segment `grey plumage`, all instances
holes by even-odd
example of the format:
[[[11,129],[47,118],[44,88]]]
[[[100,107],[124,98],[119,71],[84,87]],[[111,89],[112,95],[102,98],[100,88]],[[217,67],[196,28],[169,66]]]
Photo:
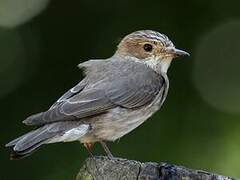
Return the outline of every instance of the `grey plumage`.
[[[27,125],[37,126],[37,129],[33,130],[26,134],[10,142],[6,146],[13,149],[12,158],[21,158],[29,155],[42,145],[51,143],[60,142],[79,141],[85,144],[90,144],[95,142],[110,141],[115,141],[137,127],[149,118],[155,112],[160,108],[167,96],[169,84],[166,72],[173,58],[182,55],[189,55],[186,52],[176,49],[171,41],[164,35],[154,31],[147,30],[145,31],[137,31],[125,37],[118,46],[118,49],[112,57],[105,60],[92,60],[79,64],[80,68],[84,69],[85,74],[85,78],[56,101],[47,111],[36,114],[29,117],[22,122]],[[149,48],[144,48],[146,44]]]
[[[157,95],[160,90],[163,86],[164,81],[163,77],[155,72],[150,68],[141,63],[133,61],[129,61],[113,58],[106,60],[91,60],[78,65],[82,68],[85,68],[86,77],[78,84],[63,95],[57,102],[52,105],[50,109],[44,112],[33,115],[24,120],[23,122],[28,125],[35,125],[42,126],[14,140],[6,145],[8,148],[12,146],[15,153],[15,157],[25,156],[37,149],[41,145],[49,143],[50,140],[54,138],[59,137],[71,129],[77,127],[82,123],[86,123],[88,117],[108,112],[109,110],[117,107],[121,107],[131,109],[138,108],[151,102]],[[135,72],[133,74],[129,72]]]
[[[85,79],[59,99],[55,105],[48,110],[48,111],[31,116],[24,121],[23,122],[28,125],[39,125],[59,121],[74,120],[98,114],[103,113],[117,106],[128,108],[136,108],[146,104],[152,101],[159,91],[163,83],[163,78],[158,74],[144,64],[132,61],[119,60],[115,58],[112,58],[107,60],[89,61],[79,66],[86,68],[86,75]],[[134,71],[134,74],[130,73]]]
[[[78,127],[82,125],[82,122],[78,121],[65,122],[63,121],[64,122],[59,122],[48,124],[45,125],[29,132],[12,141],[7,144],[6,143],[6,147],[12,147],[13,145],[13,149],[14,153],[12,154],[12,158],[20,158],[29,155],[29,153],[31,153],[39,147],[44,144],[50,143],[51,138],[58,137],[62,136],[66,132],[74,128]]]

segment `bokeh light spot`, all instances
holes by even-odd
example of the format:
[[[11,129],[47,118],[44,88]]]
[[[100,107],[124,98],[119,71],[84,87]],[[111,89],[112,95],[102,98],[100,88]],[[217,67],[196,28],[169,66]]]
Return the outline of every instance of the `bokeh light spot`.
[[[230,21],[218,26],[204,36],[200,40],[197,45],[194,62],[193,75],[193,80],[196,87],[199,92],[200,96],[209,104],[215,108],[222,111],[230,113],[240,113],[240,21],[234,20],[236,21]]]
[[[48,0],[2,0],[0,2],[0,26],[5,27],[14,27],[23,23],[29,20],[33,17],[38,14],[47,7],[48,1]]]

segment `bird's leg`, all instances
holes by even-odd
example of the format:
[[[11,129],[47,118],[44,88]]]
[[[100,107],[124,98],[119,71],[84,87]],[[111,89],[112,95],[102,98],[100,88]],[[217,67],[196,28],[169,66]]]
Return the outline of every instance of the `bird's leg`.
[[[100,142],[100,143],[107,155],[109,159],[113,159],[113,156],[106,144],[105,142],[101,141]]]
[[[85,143],[83,144],[86,149],[91,156],[92,158],[93,156],[93,155],[91,151],[91,147],[94,145],[91,143]]]

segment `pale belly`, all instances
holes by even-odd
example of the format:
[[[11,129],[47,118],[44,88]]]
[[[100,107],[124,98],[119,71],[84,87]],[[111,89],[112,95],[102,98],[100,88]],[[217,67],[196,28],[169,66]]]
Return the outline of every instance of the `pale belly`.
[[[128,110],[119,107],[112,110],[111,111],[111,112],[106,115],[104,119],[96,123],[96,130],[94,134],[101,139],[107,140],[110,141],[114,141],[118,139],[131,131],[140,125],[148,119],[154,112],[149,112],[143,109],[135,110],[134,111]]]
[[[107,113],[99,116],[98,117],[94,117],[90,120],[91,124],[91,130],[87,134],[83,136],[80,140],[82,143],[99,141],[101,140],[114,141],[120,138],[134,129],[140,125],[148,119],[154,113],[160,109],[162,96],[160,95],[163,93],[159,93],[159,94],[154,101],[150,104],[141,108],[140,108],[133,110],[128,109],[120,107],[117,107],[111,110]]]

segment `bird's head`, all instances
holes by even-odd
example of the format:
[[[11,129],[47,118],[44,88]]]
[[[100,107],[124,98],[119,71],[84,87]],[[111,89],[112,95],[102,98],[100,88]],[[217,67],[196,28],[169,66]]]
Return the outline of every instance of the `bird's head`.
[[[125,36],[119,44],[117,49],[116,54],[117,55],[133,58],[143,62],[151,66],[153,69],[166,72],[173,58],[179,57],[182,56],[189,56],[189,53],[186,52],[182,50],[177,49],[171,41],[167,36],[158,32],[150,30],[144,30],[140,31],[137,31]]]

